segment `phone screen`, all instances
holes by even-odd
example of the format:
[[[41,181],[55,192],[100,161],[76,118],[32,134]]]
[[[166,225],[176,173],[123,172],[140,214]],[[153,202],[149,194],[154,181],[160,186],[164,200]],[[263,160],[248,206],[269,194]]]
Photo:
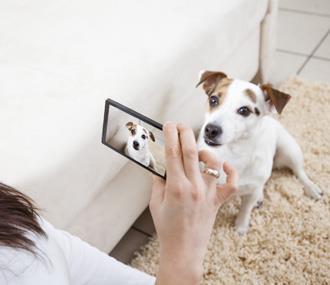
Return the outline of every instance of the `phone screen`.
[[[165,179],[166,175],[165,162],[164,139],[162,129],[162,125],[143,115],[111,99],[107,99],[105,103],[105,107],[103,127],[102,138],[102,143],[134,162],[155,174]]]

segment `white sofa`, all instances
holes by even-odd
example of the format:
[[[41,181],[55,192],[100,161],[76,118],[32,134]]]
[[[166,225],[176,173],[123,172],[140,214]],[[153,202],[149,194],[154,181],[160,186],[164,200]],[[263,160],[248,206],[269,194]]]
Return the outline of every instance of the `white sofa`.
[[[194,89],[200,69],[221,70],[232,76],[250,80],[258,73],[264,81],[268,77],[272,53],[277,4],[276,0],[209,0],[157,1],[153,0],[127,1],[102,0],[16,1],[0,1],[0,180],[18,188],[36,200],[48,220],[58,227],[68,230],[107,252],[111,250],[147,205],[150,191],[150,175],[101,144],[101,131],[105,98],[110,97],[162,123],[167,120],[186,122],[196,129],[201,123],[205,96],[201,90]]]

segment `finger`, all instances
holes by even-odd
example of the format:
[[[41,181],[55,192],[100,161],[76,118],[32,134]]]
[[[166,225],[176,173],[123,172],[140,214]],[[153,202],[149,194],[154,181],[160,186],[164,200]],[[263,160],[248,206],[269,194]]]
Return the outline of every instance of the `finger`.
[[[237,191],[238,175],[235,169],[227,162],[225,162],[223,166],[224,171],[227,175],[226,180],[226,184],[217,186],[217,195],[218,201],[220,205],[223,203],[232,195]]]
[[[226,183],[231,185],[235,187],[237,185],[238,181],[238,175],[235,169],[227,162],[225,162],[223,166],[224,172],[225,172],[227,176],[226,181]]]
[[[171,179],[171,177],[181,177],[185,175],[184,172],[182,160],[182,156],[180,146],[178,131],[175,123],[169,122],[164,125],[163,129],[165,140],[165,158],[167,174],[167,179]]]
[[[202,150],[198,152],[199,157],[199,161],[203,162],[206,165],[204,166],[210,168],[220,171],[221,167],[221,163],[217,159],[212,153],[206,150]],[[207,183],[215,183],[217,180],[217,178],[211,175],[205,174],[203,176]]]
[[[217,202],[219,206],[221,205],[231,197],[237,190],[237,188],[231,185],[225,184],[223,185],[217,185]]]
[[[163,200],[164,197],[165,181],[161,178],[155,175],[153,175],[153,182],[150,200],[149,205],[152,210],[156,208],[160,205]]]
[[[194,134],[192,129],[181,123],[178,126],[179,136],[183,161],[184,170],[186,175],[189,179],[189,180],[193,180],[197,178],[200,172],[199,169],[198,158],[198,154],[196,142]]]

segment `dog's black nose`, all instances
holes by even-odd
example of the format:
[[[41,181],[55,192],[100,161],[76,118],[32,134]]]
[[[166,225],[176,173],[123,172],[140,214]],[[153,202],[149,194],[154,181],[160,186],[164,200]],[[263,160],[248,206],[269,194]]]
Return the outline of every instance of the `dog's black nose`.
[[[206,125],[205,130],[205,136],[209,139],[213,139],[222,134],[222,129],[221,127],[214,124],[209,123],[209,124]]]
[[[137,141],[133,141],[133,145],[134,149],[138,150],[139,146],[139,142]]]

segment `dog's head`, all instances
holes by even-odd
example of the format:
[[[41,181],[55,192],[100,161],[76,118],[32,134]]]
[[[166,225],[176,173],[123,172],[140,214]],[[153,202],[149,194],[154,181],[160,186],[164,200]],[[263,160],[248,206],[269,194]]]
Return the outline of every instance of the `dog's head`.
[[[269,85],[263,85],[259,86],[249,82],[230,78],[225,74],[221,72],[205,71],[200,72],[200,79],[197,87],[201,84],[208,97],[206,116],[204,124],[201,131],[206,144],[210,146],[215,147],[237,141],[241,139],[248,138],[255,129],[262,117],[275,111],[275,110],[280,114],[290,98],[289,95],[274,89]]]
[[[131,147],[137,151],[144,149],[147,145],[149,139],[155,142],[155,138],[152,132],[139,125],[132,122],[127,122],[126,125],[130,133],[127,144]]]

